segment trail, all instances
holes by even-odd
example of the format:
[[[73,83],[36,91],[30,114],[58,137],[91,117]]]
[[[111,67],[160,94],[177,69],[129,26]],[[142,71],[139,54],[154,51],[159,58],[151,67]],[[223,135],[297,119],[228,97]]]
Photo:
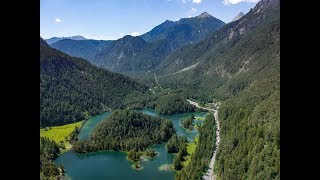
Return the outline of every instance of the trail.
[[[193,105],[199,108],[214,112],[214,116],[216,121],[217,126],[216,137],[216,147],[213,153],[213,155],[210,161],[209,167],[207,171],[203,176],[202,179],[207,180],[216,180],[216,175],[214,175],[213,170],[214,165],[218,148],[219,147],[220,139],[220,126],[218,116],[219,103],[216,103],[212,105],[215,106],[211,108],[203,107],[202,107],[197,103],[188,99],[187,100],[188,102]]]
[[[154,72],[154,77],[156,82],[159,87],[163,90],[162,86],[160,86],[160,85],[157,78],[156,74]]]

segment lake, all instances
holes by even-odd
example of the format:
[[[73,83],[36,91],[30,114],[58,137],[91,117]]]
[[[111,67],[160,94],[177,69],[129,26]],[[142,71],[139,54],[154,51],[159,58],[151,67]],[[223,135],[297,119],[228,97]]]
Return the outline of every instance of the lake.
[[[151,159],[147,158],[141,163],[143,168],[139,170],[136,170],[131,163],[126,158],[126,153],[122,152],[106,151],[102,151],[83,154],[76,153],[73,151],[69,151],[62,154],[55,160],[55,164],[63,164],[66,171],[66,178],[76,180],[104,180],[108,179],[125,180],[129,179],[134,180],[148,179],[149,180],[173,180],[174,178],[175,171],[171,171],[163,170],[163,165],[172,164],[174,156],[175,155],[167,153],[165,147],[166,143],[152,145],[151,147],[159,153],[155,158]],[[185,129],[180,125],[180,121],[182,118],[190,116],[192,114],[196,117],[205,117],[207,113],[187,113],[161,116],[172,121],[178,135],[186,136],[189,141],[192,141],[197,135],[197,131],[194,130],[190,131]],[[78,136],[79,139],[84,139],[88,138],[93,129],[97,124],[111,115],[111,112],[106,112],[102,114],[88,119],[83,125]],[[154,116],[159,116],[153,109],[145,109],[141,110],[137,110],[143,113]]]

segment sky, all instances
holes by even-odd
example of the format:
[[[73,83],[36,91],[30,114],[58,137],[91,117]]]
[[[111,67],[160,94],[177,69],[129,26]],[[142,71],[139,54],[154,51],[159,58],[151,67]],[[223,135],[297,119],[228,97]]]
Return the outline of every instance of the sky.
[[[130,35],[137,36],[146,33],[156,26],[167,20],[176,21],[182,18],[194,17],[204,12],[206,12],[227,23],[231,21],[239,12],[247,13],[260,0],[40,0],[40,36],[45,39],[53,37],[65,37],[79,35],[89,39],[110,40],[118,39],[126,35]]]

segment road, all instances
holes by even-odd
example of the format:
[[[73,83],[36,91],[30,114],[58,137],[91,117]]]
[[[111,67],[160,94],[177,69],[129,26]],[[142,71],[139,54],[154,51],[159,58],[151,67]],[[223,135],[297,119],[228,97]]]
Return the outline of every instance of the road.
[[[213,153],[213,155],[210,161],[209,167],[207,171],[203,176],[202,179],[207,180],[216,180],[216,175],[214,175],[213,170],[214,165],[218,148],[219,147],[220,139],[220,126],[218,116],[219,103],[214,104],[214,108],[201,107],[198,103],[195,102],[188,99],[187,100],[188,102],[193,105],[199,108],[214,112],[214,116],[216,121],[217,126],[216,137],[216,148]]]

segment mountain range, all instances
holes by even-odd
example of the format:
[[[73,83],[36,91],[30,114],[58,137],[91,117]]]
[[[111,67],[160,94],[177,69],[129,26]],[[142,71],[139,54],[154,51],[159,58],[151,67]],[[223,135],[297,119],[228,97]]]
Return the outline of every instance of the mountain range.
[[[87,39],[82,36],[78,35],[77,36],[63,37],[53,37],[45,40],[48,44],[52,44],[59,41],[64,39],[79,40],[85,40]]]
[[[125,107],[129,97],[142,94],[155,86],[160,86],[159,91],[163,89],[173,89],[188,98],[203,103],[215,101],[222,102],[219,111],[220,135],[221,139],[216,157],[215,172],[220,179],[280,179],[280,0],[261,0],[247,14],[238,16],[232,22],[225,24],[205,13],[193,18],[185,18],[176,22],[166,21],[145,34],[136,37],[126,36],[114,41],[104,41],[98,46],[95,41],[82,43],[86,41],[64,40],[50,45],[64,52],[68,50],[68,55],[49,47],[44,41],[40,40],[41,88],[41,115],[42,125],[65,123],[63,119],[72,122],[87,116],[95,114],[109,108]],[[190,166],[186,166],[180,171],[176,173],[175,179],[199,179],[203,174],[193,175],[194,169]],[[138,78],[144,82],[148,82],[148,87],[123,75],[111,72],[102,68],[117,72],[129,74],[133,72],[139,72]],[[90,47],[95,52],[91,54],[87,51],[86,46]],[[88,61],[70,56],[86,57]],[[208,165],[210,160],[204,159]],[[58,122],[51,122],[54,118]]]
[[[180,47],[197,42],[206,35],[217,30],[226,24],[218,19],[205,12],[196,17],[188,18],[183,18],[176,22],[170,21],[166,21],[143,35],[135,37],[127,35],[117,40],[97,43],[96,40],[91,40],[90,43],[84,41],[66,40],[61,41],[51,44],[51,46],[72,56],[79,57],[86,59],[95,65],[108,69],[115,72],[128,73],[136,72],[137,73],[141,72],[143,73],[153,69],[157,66],[170,54]]]

